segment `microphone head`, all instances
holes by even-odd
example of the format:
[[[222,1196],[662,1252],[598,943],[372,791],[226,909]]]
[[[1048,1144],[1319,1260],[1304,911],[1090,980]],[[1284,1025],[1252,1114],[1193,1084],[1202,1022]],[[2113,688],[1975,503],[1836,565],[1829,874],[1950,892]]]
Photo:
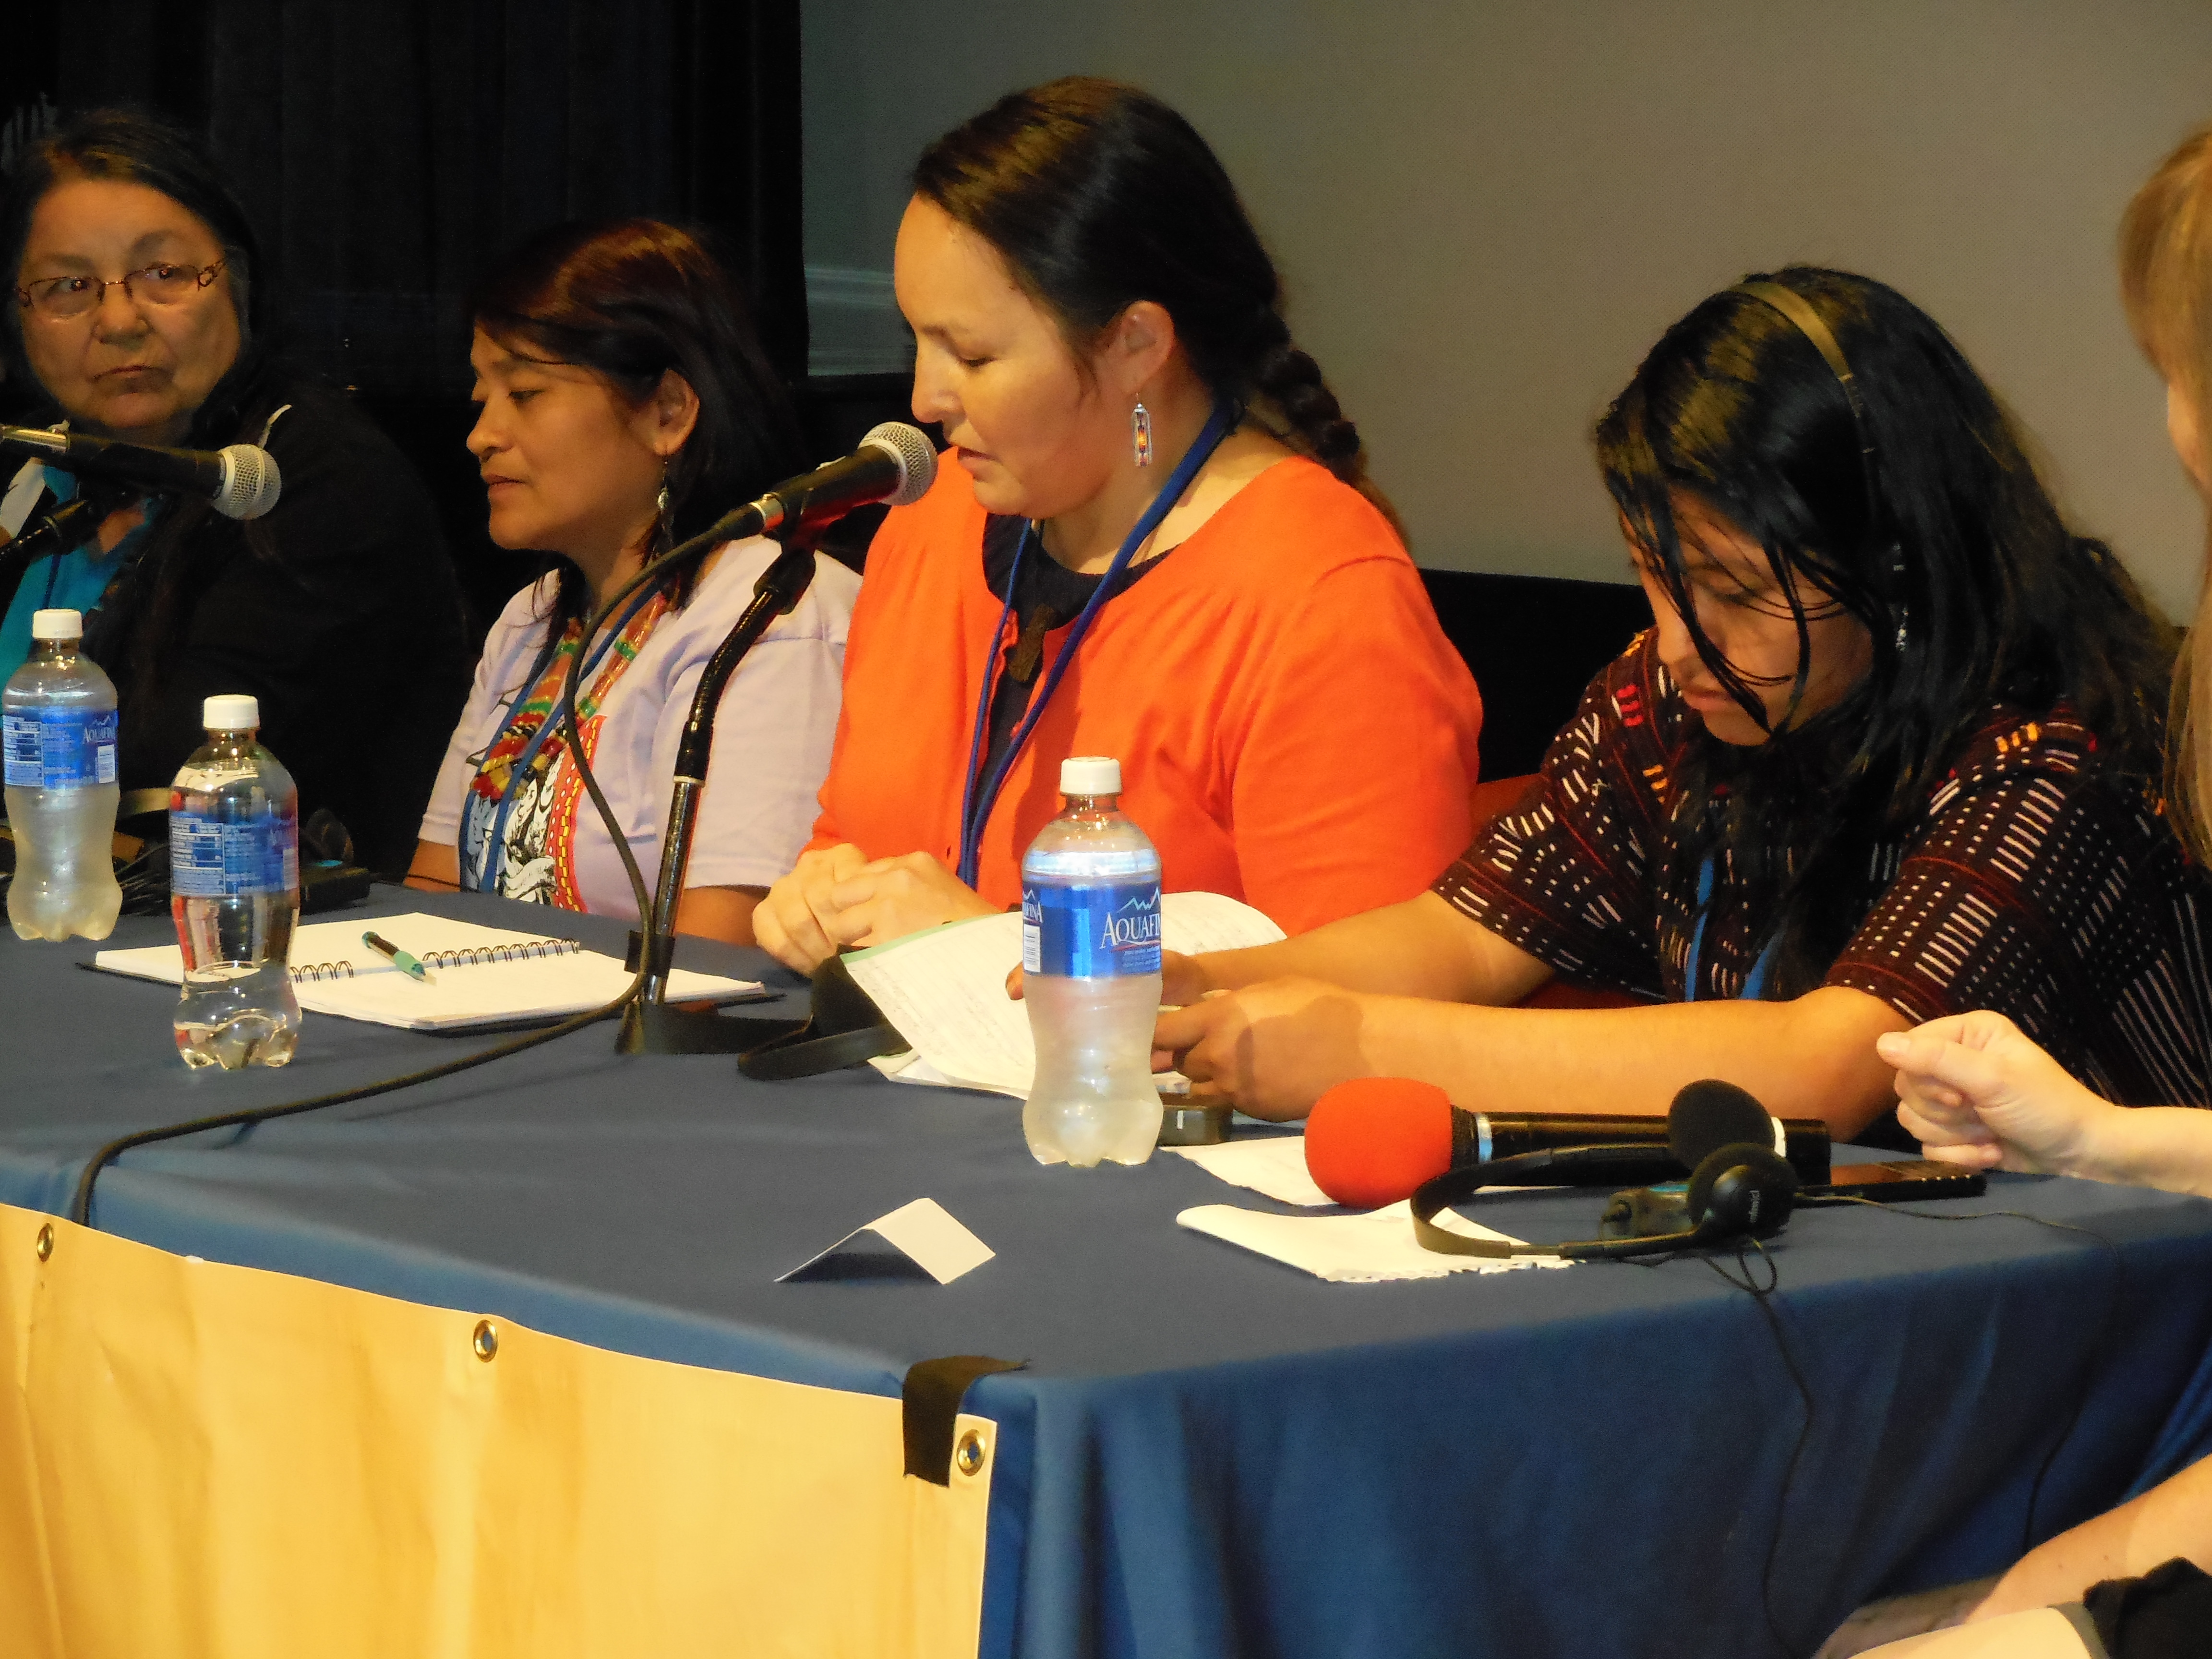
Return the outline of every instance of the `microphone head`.
[[[266,514],[278,501],[282,487],[281,472],[274,456],[258,446],[238,444],[227,447],[218,453],[223,464],[223,484],[212,499],[216,510],[234,520],[252,520]]]
[[[1701,1079],[1685,1085],[1674,1097],[1668,1113],[1668,1152],[1685,1170],[1694,1171],[1715,1150],[1739,1143],[1747,1143],[1773,1150],[1774,1121],[1760,1103],[1741,1087],[1719,1079]]]
[[[1451,1103],[1442,1088],[1411,1079],[1379,1078],[1349,1080],[1322,1094],[1308,1118],[1304,1143],[1308,1169],[1316,1184],[1337,1203],[1371,1210],[1409,1197],[1422,1183],[1451,1168],[1453,1139]]]
[[[937,465],[937,453],[926,434],[918,428],[904,422],[885,422],[872,428],[856,447],[873,447],[890,453],[900,464],[901,481],[897,490],[884,499],[893,507],[913,503],[927,492],[934,480]]]

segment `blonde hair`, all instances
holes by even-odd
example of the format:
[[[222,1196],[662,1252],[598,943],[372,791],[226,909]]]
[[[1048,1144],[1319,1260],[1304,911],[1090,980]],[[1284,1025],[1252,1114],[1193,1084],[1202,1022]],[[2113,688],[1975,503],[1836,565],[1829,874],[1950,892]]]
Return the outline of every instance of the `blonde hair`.
[[[2191,471],[2202,477],[2212,455],[2212,125],[2192,133],[2138,191],[2124,216],[2119,240],[2122,292],[2130,325],[2144,354],[2194,414],[2199,453]],[[2212,581],[2205,582],[2173,678],[2166,751],[2167,793],[2176,826],[2201,860],[2212,864]],[[2212,557],[2212,518],[2208,518],[2208,557]]]

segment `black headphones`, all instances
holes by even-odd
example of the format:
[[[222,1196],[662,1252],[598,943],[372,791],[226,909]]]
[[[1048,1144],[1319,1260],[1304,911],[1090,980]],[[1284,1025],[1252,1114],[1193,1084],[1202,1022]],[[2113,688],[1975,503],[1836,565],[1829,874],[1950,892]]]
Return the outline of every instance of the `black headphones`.
[[[1782,284],[1769,281],[1748,281],[1730,290],[1760,301],[1789,320],[1814,347],[1838,381],[1844,394],[1860,447],[1862,471],[1869,526],[1877,529],[1885,522],[1878,486],[1878,455],[1865,409],[1853,374],[1832,331],[1805,297]],[[1901,582],[1905,571],[1901,541],[1892,536],[1890,550],[1893,573]],[[1897,648],[1904,648],[1909,618],[1900,596]]]
[[[1495,1179],[1495,1170],[1478,1164],[1456,1169],[1427,1181],[1415,1193],[1409,1206],[1416,1238],[1425,1249],[1441,1253],[1498,1258],[1546,1257],[1572,1261],[1620,1259],[1773,1237],[1785,1226],[1801,1184],[1795,1170],[1771,1146],[1773,1121],[1761,1104],[1742,1089],[1716,1079],[1687,1085],[1675,1097],[1668,1113],[1669,1152],[1690,1173],[1686,1190],[1679,1195],[1644,1188],[1616,1194],[1607,1208],[1600,1239],[1546,1247],[1468,1237],[1439,1228],[1432,1219],[1443,1208],[1466,1200]]]

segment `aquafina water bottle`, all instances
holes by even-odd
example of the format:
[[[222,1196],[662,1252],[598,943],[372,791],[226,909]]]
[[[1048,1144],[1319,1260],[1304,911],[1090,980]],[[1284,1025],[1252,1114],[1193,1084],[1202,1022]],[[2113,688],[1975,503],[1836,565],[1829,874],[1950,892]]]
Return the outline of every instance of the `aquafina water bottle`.
[[[1110,757],[1065,759],[1060,777],[1064,811],[1043,828],[1023,860],[1024,998],[1037,1057],[1034,1081],[1022,1115],[1028,1147],[1040,1163],[1091,1167],[1104,1160],[1140,1164],[1152,1154],[1162,1127],[1163,1111],[1151,1066],[1152,1038],[1162,991],[1161,862],[1144,833],[1118,810],[1121,766]]]
[[[79,654],[82,617],[75,610],[52,609],[33,614],[31,654],[0,691],[0,721],[4,721],[5,802],[16,863],[7,900],[8,917],[19,938],[61,940],[75,934],[98,940],[111,933],[123,900],[112,863],[113,833],[119,798],[117,769],[118,715],[115,688],[98,665]]]
[[[191,757],[172,785],[169,816],[173,915],[183,957],[183,990],[173,1023],[178,1049],[189,1066],[283,1066],[293,1057],[301,1018],[287,963],[300,902],[295,786],[287,772],[258,740],[258,699],[242,695],[206,698],[203,709],[208,742]]]

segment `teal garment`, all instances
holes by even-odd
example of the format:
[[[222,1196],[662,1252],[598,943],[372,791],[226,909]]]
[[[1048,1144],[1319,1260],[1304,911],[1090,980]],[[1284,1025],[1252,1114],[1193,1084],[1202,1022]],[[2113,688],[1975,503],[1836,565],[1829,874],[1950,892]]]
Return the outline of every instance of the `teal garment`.
[[[156,515],[149,512],[146,522],[125,536],[110,553],[100,554],[89,544],[64,555],[38,560],[25,571],[0,627],[0,684],[11,676],[29,655],[33,613],[40,609],[64,608],[88,613],[97,607],[114,575],[135,552],[150,529]],[[60,503],[76,499],[76,487],[74,477],[58,469],[42,466],[46,486]]]

